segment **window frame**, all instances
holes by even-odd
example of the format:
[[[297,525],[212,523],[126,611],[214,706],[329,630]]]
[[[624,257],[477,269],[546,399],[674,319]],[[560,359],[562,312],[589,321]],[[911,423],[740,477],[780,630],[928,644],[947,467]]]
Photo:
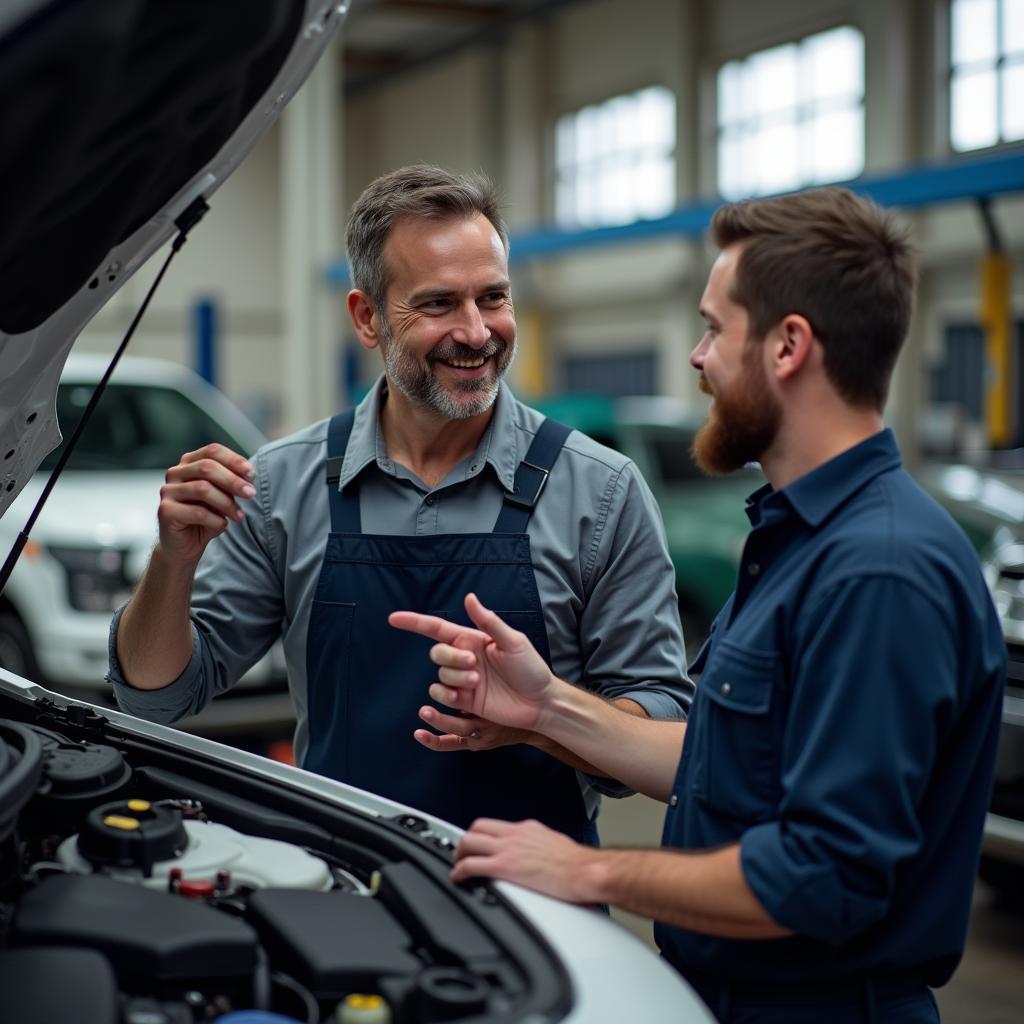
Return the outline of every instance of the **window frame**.
[[[852,180],[863,173],[867,165],[867,32],[851,18],[840,22],[820,25],[756,48],[719,60],[713,70],[710,83],[713,105],[711,124],[713,135],[713,174],[714,188],[719,195],[734,201]],[[781,124],[791,115],[793,125],[798,135],[825,112],[853,112],[860,115],[860,161],[857,170],[840,178],[820,178],[811,164],[798,168],[797,179],[777,189],[763,190],[758,187],[753,192],[749,188],[730,194],[723,190],[722,157],[723,138],[729,133],[741,140],[757,134],[766,121],[763,113],[748,115],[727,122],[722,120],[721,90],[723,71],[732,64],[741,67],[760,55],[791,46],[797,50],[796,82],[794,104],[771,113],[768,122],[777,119]],[[851,30],[857,34],[860,44],[860,87],[853,105],[847,102],[852,93],[833,97],[823,97],[811,92],[804,93],[802,48],[810,41],[841,29]]]
[[[985,68],[993,71],[996,78],[996,106],[995,110],[996,142],[969,148],[958,148],[953,137],[953,86],[959,70],[966,66],[976,71],[981,69],[982,61],[967,62],[957,65],[954,61],[954,6],[959,0],[945,0],[945,33],[941,42],[944,65],[944,109],[943,138],[946,151],[954,155],[982,154],[1024,142],[1024,132],[1019,136],[1010,139],[1003,135],[1003,105],[1004,101],[1003,72],[1007,64],[1007,56],[1004,46],[1005,20],[1005,0],[994,0],[996,7],[996,53],[993,63],[985,62]],[[1024,48],[1010,55],[1009,64],[1024,68]]]
[[[623,91],[564,110],[553,118],[551,133],[551,183],[552,219],[560,230],[581,231],[605,227],[620,227],[639,222],[659,219],[671,213],[679,203],[678,164],[679,135],[678,130],[678,97],[671,87],[660,81],[653,81],[627,91]],[[593,175],[594,187],[599,191],[602,178],[602,165],[625,160],[630,164],[630,170],[635,170],[645,157],[651,160],[664,159],[667,163],[668,204],[665,209],[652,213],[638,212],[635,203],[630,220],[602,215],[599,201],[594,202],[597,217],[581,220],[578,214],[578,194],[583,163],[573,154],[571,159],[564,158],[560,147],[559,138],[565,123],[573,119],[573,131],[580,115],[591,112],[607,111],[612,104],[634,100],[650,90],[658,90],[671,99],[670,121],[672,129],[671,142],[666,148],[659,144],[639,146],[612,153],[600,154],[589,161],[596,168]],[[563,187],[572,198],[568,213],[563,206]]]

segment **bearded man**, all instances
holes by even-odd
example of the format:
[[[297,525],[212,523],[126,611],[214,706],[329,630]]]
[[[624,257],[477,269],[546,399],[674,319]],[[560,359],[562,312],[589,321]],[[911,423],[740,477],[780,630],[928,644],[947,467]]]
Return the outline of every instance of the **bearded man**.
[[[426,708],[422,716],[439,731],[409,735],[426,686],[434,677],[420,639],[398,635],[386,624],[389,612],[408,607],[465,622],[461,595],[475,589],[525,632],[556,673],[581,684],[633,717],[682,718],[693,690],[685,671],[673,570],[654,498],[631,461],[517,402],[503,382],[515,351],[516,327],[510,291],[507,235],[491,185],[429,166],[412,166],[373,181],[353,207],[346,237],[353,283],[347,306],[359,342],[382,353],[385,372],[360,406],[262,448],[251,461],[216,444],[186,454],[168,471],[158,510],[159,540],[138,589],[111,624],[110,677],[122,709],[165,723],[194,713],[232,684],[282,635],[297,723],[294,744],[298,764],[466,826],[481,815],[537,819],[583,842],[594,842],[599,791],[622,796],[626,788],[591,772],[591,764],[536,733]]]
[[[758,460],[769,482],[747,500],[751,525],[736,583],[691,671],[701,676],[687,723],[632,719],[555,676],[522,634],[470,594],[465,601],[476,629],[405,611],[392,616],[393,625],[439,640],[430,655],[440,668],[430,696],[458,711],[545,734],[608,774],[668,804],[662,850],[592,850],[532,822],[478,821],[460,842],[453,878],[502,877],[572,901],[613,904],[654,919],[661,953],[690,981],[721,1021],[731,1024],[934,1024],[939,1017],[931,989],[947,982],[962,955],[999,733],[1007,656],[999,622],[971,544],[951,519],[906,473],[882,414],[896,358],[909,326],[915,278],[906,233],[875,205],[841,188],[724,206],[714,214],[711,231],[720,250],[700,303],[707,330],[690,358],[713,402],[694,451],[706,470],[721,474]]]

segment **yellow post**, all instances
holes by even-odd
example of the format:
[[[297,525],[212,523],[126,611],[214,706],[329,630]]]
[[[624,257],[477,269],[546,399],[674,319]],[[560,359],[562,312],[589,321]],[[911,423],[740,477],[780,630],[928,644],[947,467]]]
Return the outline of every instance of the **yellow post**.
[[[518,378],[524,395],[535,397],[544,395],[548,392],[547,353],[545,349],[544,314],[538,308],[528,308],[522,312],[517,312],[517,364]]]
[[[1013,432],[1011,418],[1014,381],[1012,363],[1010,295],[1010,259],[1004,252],[990,252],[983,258],[981,272],[981,305],[979,317],[986,338],[985,381],[985,417],[989,443],[995,446],[1010,444]]]

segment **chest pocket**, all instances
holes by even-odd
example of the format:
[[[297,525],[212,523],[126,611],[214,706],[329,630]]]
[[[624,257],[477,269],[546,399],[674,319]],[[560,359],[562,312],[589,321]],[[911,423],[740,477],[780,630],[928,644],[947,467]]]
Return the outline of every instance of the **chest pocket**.
[[[779,662],[777,655],[743,648],[727,639],[720,639],[706,667],[697,690],[697,704],[691,725],[695,732],[692,750],[691,788],[695,797],[708,808],[730,817],[750,822],[763,821],[773,817],[780,792],[778,773],[778,744],[774,732],[773,699]]]

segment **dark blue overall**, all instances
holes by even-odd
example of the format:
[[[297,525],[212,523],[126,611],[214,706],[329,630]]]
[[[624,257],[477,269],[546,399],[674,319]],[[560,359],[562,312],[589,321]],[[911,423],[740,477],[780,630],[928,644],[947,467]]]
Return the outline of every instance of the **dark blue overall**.
[[[302,767],[394,799],[467,828],[480,815],[515,820],[533,817],[578,839],[594,838],[574,770],[530,746],[519,744],[488,751],[438,753],[419,745],[412,735],[437,670],[427,657],[431,641],[389,626],[388,613],[402,609],[437,615],[468,625],[462,599],[470,591],[526,635],[550,665],[547,635],[531,560],[527,523],[570,429],[546,419],[516,473],[514,491],[506,495],[493,532],[429,536],[388,536],[362,533],[357,481],[339,491],[338,479],[353,420],[352,412],[334,417],[329,427],[327,473],[332,526],[313,603],[307,645],[309,748]]]

